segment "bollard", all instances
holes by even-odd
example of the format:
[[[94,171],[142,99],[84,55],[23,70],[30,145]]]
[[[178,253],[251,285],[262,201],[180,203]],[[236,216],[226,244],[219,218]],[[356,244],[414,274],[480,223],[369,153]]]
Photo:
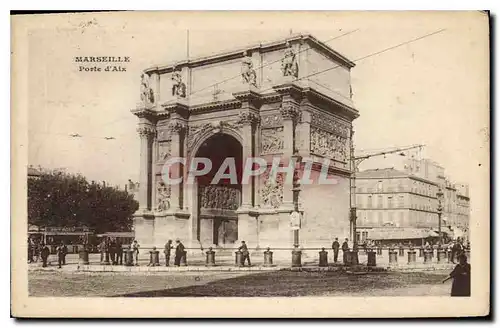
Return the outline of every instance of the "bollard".
[[[399,256],[404,256],[404,249],[401,245],[399,248]]]
[[[127,249],[125,252],[125,266],[134,266],[134,251],[131,249]]]
[[[423,257],[424,255],[424,251],[425,251],[423,247],[420,247],[419,250],[419,257]]]
[[[264,253],[264,266],[267,267],[271,267],[273,264],[273,252],[271,252],[269,246],[266,251]],[[240,253],[241,255],[241,252]],[[240,262],[241,264],[241,261]]]
[[[397,263],[398,259],[398,252],[395,250],[393,249],[389,251],[389,263]]]
[[[83,248],[79,253],[80,264],[84,265],[88,265],[89,263],[89,254],[87,249],[85,248]]]
[[[376,253],[374,251],[370,251],[369,253],[368,251],[367,266],[376,266]]]
[[[149,266],[159,266],[159,251],[155,249],[157,248],[155,247],[154,246],[152,251],[150,251],[150,261],[148,265]]]
[[[292,251],[292,267],[301,267],[301,251],[297,248]]]
[[[412,251],[408,251],[408,264],[411,264],[416,262],[416,251],[410,250]]]
[[[328,265],[328,252],[325,251],[325,248],[321,248],[323,249],[319,252],[319,267],[327,267]]]
[[[188,252],[184,251],[182,256],[181,257],[180,262],[180,266],[187,266],[187,253]]]
[[[242,252],[238,250],[238,251],[235,252],[235,265],[239,267],[243,266],[242,265]]]
[[[350,265],[357,265],[359,264],[358,251],[354,250],[348,253],[350,253]]]
[[[208,267],[215,266],[215,253],[212,249],[212,247],[209,247],[209,249],[206,253],[206,266]]]
[[[442,249],[438,249],[437,252],[437,259],[438,263],[443,263],[446,259],[447,258],[446,254],[446,250]]]
[[[424,263],[431,263],[432,261],[432,253],[434,253],[430,250],[425,250],[424,255]]]

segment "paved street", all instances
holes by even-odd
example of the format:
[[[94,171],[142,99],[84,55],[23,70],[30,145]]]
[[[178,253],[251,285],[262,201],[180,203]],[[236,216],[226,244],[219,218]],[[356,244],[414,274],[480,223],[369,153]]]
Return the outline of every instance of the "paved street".
[[[390,272],[355,275],[337,272],[299,272],[281,271],[256,273],[240,272],[174,272],[154,274],[146,274],[79,273],[45,272],[34,271],[29,273],[29,293],[33,296],[79,296],[96,297],[109,296],[151,297],[188,296],[206,296],[210,297],[233,296],[239,297],[278,296],[448,296],[452,283],[441,284],[441,280],[446,276],[448,272],[436,271],[432,273],[414,272],[408,273]]]

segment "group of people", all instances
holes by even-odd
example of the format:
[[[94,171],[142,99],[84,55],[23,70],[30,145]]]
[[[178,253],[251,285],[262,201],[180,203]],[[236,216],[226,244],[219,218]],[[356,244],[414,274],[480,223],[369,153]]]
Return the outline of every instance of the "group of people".
[[[342,249],[343,255],[343,260],[344,264],[347,264],[348,260],[349,245],[348,241],[349,242],[348,238],[345,238],[345,239],[341,246],[338,240],[338,238],[335,238],[334,242],[332,243],[332,247],[334,255],[334,263],[338,263],[338,259],[339,249]]]
[[[37,240],[33,240],[32,238],[28,238],[28,263],[34,263],[41,259],[43,268],[48,266],[48,259],[51,252],[49,246],[44,243]],[[61,242],[56,248],[56,253],[58,260],[58,267],[60,268],[66,264],[66,256],[68,253],[68,249],[65,243]]]
[[[109,237],[102,240],[98,246],[98,250],[100,253],[100,262],[103,263],[106,258],[106,254],[109,254],[109,261],[114,265],[123,264],[123,243],[117,238],[113,238]],[[138,243],[135,240],[134,243]]]
[[[176,239],[174,263],[174,266],[180,266],[182,258],[185,256],[185,248],[181,241],[178,239]],[[168,240],[166,244],[163,252],[165,257],[165,265],[168,266],[170,265],[171,250],[174,248],[172,244],[172,240]]]

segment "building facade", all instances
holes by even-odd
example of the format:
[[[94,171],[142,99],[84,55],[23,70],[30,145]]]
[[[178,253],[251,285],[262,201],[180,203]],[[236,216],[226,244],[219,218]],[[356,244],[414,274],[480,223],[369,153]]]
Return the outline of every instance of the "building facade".
[[[358,238],[362,243],[364,240],[411,241],[420,245],[425,239],[435,239],[439,236],[438,231],[439,222],[438,209],[439,200],[438,193],[442,193],[441,231],[448,238],[467,237],[470,210],[469,205],[468,187],[464,184],[460,186],[460,190],[446,179],[443,168],[436,163],[426,159],[422,160],[409,159],[401,171],[393,168],[365,170],[356,174],[356,199],[358,223]]]
[[[140,209],[135,215],[135,236],[142,245],[162,245],[169,239],[179,238],[189,247],[230,246],[245,240],[250,247],[292,247],[293,233],[290,226],[290,215],[294,206],[293,185],[280,173],[273,182],[268,172],[250,179],[249,184],[242,184],[240,179],[244,161],[252,157],[263,157],[270,168],[274,156],[286,162],[295,154],[309,158],[314,171],[318,172],[324,159],[329,159],[328,173],[337,181],[334,185],[303,185],[298,198],[299,209],[303,214],[300,230],[300,242],[301,246],[330,245],[332,236],[348,236],[350,227],[349,216],[349,160],[352,132],[352,121],[359,116],[351,100],[350,70],[355,65],[346,58],[309,35],[299,35],[265,44],[260,44],[229,52],[144,70],[141,80],[141,101],[132,111],[139,119],[138,133],[141,139],[139,197]],[[222,180],[215,185],[209,182],[225,158],[234,158],[239,181]],[[196,157],[209,158],[213,164],[212,170],[188,184],[191,160]],[[185,178],[177,185],[165,183],[165,164],[167,160],[178,157],[185,158],[188,164],[169,167],[169,174]]]

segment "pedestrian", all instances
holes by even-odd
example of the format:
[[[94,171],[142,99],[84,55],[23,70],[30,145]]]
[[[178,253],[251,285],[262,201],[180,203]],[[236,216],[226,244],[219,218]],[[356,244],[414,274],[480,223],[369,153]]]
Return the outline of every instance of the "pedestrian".
[[[332,247],[334,255],[334,263],[337,263],[338,259],[338,256],[340,245],[338,241],[338,238],[336,237],[334,242],[332,243]]]
[[[113,266],[117,264],[116,259],[116,242],[115,238],[110,238],[109,246],[110,260]]]
[[[242,240],[241,245],[238,249],[242,254],[241,261],[241,265],[244,266],[245,264],[245,260],[249,261],[248,262],[248,265],[251,266],[251,262],[250,260],[248,248],[244,240],[243,242]]]
[[[100,253],[100,262],[101,264],[105,261],[104,260],[106,249],[106,243],[104,239],[103,239],[99,245],[98,244],[98,249]]]
[[[451,254],[451,260],[455,265],[455,256],[458,259],[459,256],[464,252],[462,244],[460,242],[460,238],[458,238],[456,242],[454,242],[452,247]]]
[[[64,253],[64,246],[62,241],[59,246],[56,248],[56,252],[58,259],[58,268],[61,268],[63,263]]]
[[[171,251],[172,247],[172,240],[168,240],[168,241],[165,245],[164,253],[165,257],[165,262],[167,267],[169,266],[170,256]]]
[[[34,247],[33,242],[31,238],[28,238],[28,245],[27,243],[28,251],[28,263],[32,263],[34,262],[33,259]]]
[[[180,262],[183,255],[184,257],[184,246],[180,241],[179,239],[176,239],[176,246],[174,264],[176,266],[180,266]]]
[[[42,266],[45,267],[47,267],[47,262],[50,252],[50,250],[48,246],[42,243],[41,246],[40,256],[41,256],[43,264]]]
[[[65,265],[66,265],[66,256],[68,253],[68,249],[65,243],[63,241],[62,244],[62,264]]]
[[[134,253],[135,261],[135,265],[137,266],[139,265],[138,260],[138,258],[140,246],[137,241],[138,240],[134,240],[132,246],[132,248]]]
[[[450,279],[454,279],[453,280],[451,291],[451,296],[470,296],[470,288],[471,276],[470,278],[471,271],[471,267],[469,263],[467,263],[467,259],[466,255],[462,253],[458,257],[459,263],[455,267],[448,277],[443,281],[443,283]]]
[[[123,247],[122,242],[118,239],[116,242],[116,264],[122,265],[123,263]]]
[[[344,264],[347,264],[348,260],[348,256],[347,254],[349,250],[348,239],[349,238],[345,238],[345,240],[342,245],[343,256],[343,260]]]

